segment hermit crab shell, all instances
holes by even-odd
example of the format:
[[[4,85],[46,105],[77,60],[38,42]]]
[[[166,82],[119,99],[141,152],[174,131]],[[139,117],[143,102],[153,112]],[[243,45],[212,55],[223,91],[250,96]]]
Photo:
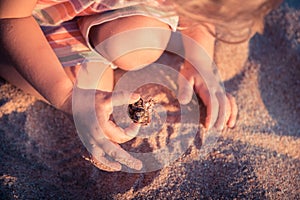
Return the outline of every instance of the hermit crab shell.
[[[137,102],[128,105],[128,113],[129,117],[134,121],[132,122],[138,123],[142,125],[148,125],[151,121],[152,108],[154,104],[154,102],[151,98],[149,101],[145,102],[144,101],[141,97]]]

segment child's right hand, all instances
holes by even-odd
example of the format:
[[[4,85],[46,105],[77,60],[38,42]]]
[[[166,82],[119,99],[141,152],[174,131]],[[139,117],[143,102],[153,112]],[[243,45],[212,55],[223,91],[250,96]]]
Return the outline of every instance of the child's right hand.
[[[120,147],[118,143],[123,143],[130,140],[136,136],[139,130],[139,125],[132,123],[127,129],[123,129],[118,126],[109,118],[113,111],[113,106],[134,103],[141,97],[138,95],[131,95],[125,92],[114,93],[112,97],[112,92],[107,92],[96,90],[96,93],[90,92],[93,90],[86,89],[74,88],[75,94],[73,94],[73,115],[77,130],[80,137],[85,146],[95,160],[95,163],[100,163],[116,171],[121,170],[121,163],[133,169],[140,170],[142,167],[142,162],[134,158],[130,154]],[[113,159],[108,159],[107,157],[111,157]]]

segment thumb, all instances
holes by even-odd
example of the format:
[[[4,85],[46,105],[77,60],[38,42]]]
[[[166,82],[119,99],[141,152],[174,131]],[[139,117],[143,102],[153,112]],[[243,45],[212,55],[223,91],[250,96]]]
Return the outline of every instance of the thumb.
[[[140,98],[140,94],[136,93],[131,93],[127,91],[120,91],[116,92],[113,92],[112,95],[112,102],[114,106],[118,106],[126,104],[131,104],[137,102]]]
[[[194,83],[193,79],[191,77],[188,81],[182,74],[179,73],[178,80],[178,99],[179,103],[184,105],[187,104],[191,101],[193,93],[193,87],[192,87]]]

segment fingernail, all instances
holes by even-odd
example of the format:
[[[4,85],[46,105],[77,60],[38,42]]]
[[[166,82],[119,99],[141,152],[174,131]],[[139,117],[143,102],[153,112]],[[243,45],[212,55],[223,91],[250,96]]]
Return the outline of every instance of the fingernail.
[[[189,103],[189,99],[183,96],[184,95],[179,95],[178,100],[180,104],[185,105]]]
[[[143,166],[142,162],[140,160],[136,160],[138,161],[135,161],[135,163],[133,167],[135,168],[133,169],[140,170],[141,170]]]
[[[126,135],[131,139],[129,141],[136,137],[138,133],[126,133]]]
[[[231,128],[234,128],[235,124],[235,122],[230,122],[228,126]]]
[[[139,99],[140,98],[140,94],[136,93],[132,93],[131,96],[132,99]]]
[[[140,124],[131,124],[128,131],[128,129],[126,129],[126,135],[132,138],[136,137],[138,135],[139,131],[139,130],[141,126]]]
[[[120,171],[122,168],[123,167],[119,164],[120,165],[116,164],[111,164],[113,165],[107,166],[105,167],[110,167],[114,170],[116,171]]]
[[[224,128],[224,126],[218,126],[217,129],[218,131],[222,131]]]
[[[205,126],[207,129],[208,130],[212,128],[212,124],[207,120],[205,124]]]

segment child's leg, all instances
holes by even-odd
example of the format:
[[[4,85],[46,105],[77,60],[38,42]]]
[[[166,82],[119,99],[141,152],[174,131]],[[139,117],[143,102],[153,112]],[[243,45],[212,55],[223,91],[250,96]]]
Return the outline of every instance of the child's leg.
[[[101,25],[96,26],[91,29],[90,35],[90,39],[93,45],[95,46],[107,38],[115,34],[125,31],[137,28],[148,27],[163,28],[169,30],[170,28],[168,25],[153,18],[142,16],[133,16],[131,17],[126,17],[114,20]],[[160,57],[164,50],[146,50],[141,50],[130,53],[116,60],[115,64],[122,69],[127,70],[131,70],[138,66],[143,65],[149,64],[153,62]],[[12,84],[16,86],[26,92],[32,94],[38,98],[47,102],[16,70],[12,67],[8,66],[2,66],[0,69],[0,77],[2,77]],[[141,35],[133,40],[127,42],[140,42],[138,40],[150,40],[154,42],[160,43],[162,47],[167,45],[171,33],[167,35],[159,35],[150,33],[145,35]],[[106,91],[112,91],[113,85],[113,69],[108,68],[105,74],[100,82],[98,89]],[[75,67],[66,67],[65,70],[70,79],[75,82],[77,74],[81,66],[77,66]],[[123,44],[113,43],[109,48],[108,51],[111,52],[118,48],[118,46]]]
[[[168,29],[170,29],[168,25],[164,23],[153,18],[138,15],[136,16],[120,18],[100,25],[92,27],[89,34],[90,40],[93,46],[96,46],[103,41],[108,38],[118,33],[138,28],[149,27]],[[164,34],[160,35],[156,34],[151,34],[150,32],[146,35],[142,35],[135,37],[133,41],[127,41],[128,43],[137,42],[144,42],[141,40],[151,40],[152,42],[156,42],[163,48],[159,50],[148,49],[136,51],[133,52],[121,57],[114,62],[118,67],[125,70],[129,70],[133,69],[137,66],[145,65],[150,64],[156,60],[160,57],[169,40],[170,34]],[[114,81],[113,69],[108,68],[105,72],[100,81],[97,89],[104,91],[113,91],[113,79]],[[67,74],[74,83],[75,81],[81,66],[76,66],[74,67],[66,67],[64,68]],[[112,45],[107,50],[108,52],[117,51],[117,48],[121,45],[127,45],[126,43],[122,44],[111,42]]]
[[[116,52],[118,52],[118,48],[122,45],[126,45],[134,43],[139,44],[149,43],[149,41],[160,47],[159,49],[150,49],[146,47],[129,53],[120,57],[113,62],[120,68],[126,70],[131,70],[137,67],[150,64],[157,60],[160,57],[168,43],[171,34],[170,26],[154,18],[138,15],[135,16],[125,17],[121,18],[99,25],[92,27],[90,31],[89,38],[91,43],[95,47],[103,41],[108,38],[114,35],[122,32],[131,30],[139,28],[161,28],[170,31],[154,32],[149,31],[149,32],[139,35],[137,35],[133,38],[122,43],[118,41],[110,40],[108,46],[106,46],[105,52],[98,52],[101,54],[112,55]]]

